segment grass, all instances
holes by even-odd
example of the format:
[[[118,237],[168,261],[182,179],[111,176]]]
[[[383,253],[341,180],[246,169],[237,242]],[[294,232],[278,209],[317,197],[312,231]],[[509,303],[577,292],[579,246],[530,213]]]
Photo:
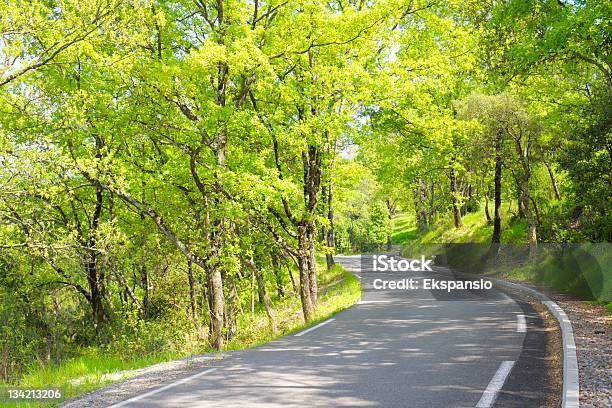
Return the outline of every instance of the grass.
[[[262,310],[258,310],[253,317],[249,312],[241,315],[238,322],[238,334],[226,345],[226,349],[232,350],[258,346],[279,337],[298,330],[315,322],[324,319],[337,312],[350,306],[356,302],[360,295],[361,288],[358,279],[351,273],[343,269],[340,265],[335,265],[329,272],[323,263],[318,263],[318,283],[319,291],[317,308],[314,319],[307,324],[303,322],[301,304],[298,296],[287,296],[284,301],[273,303],[274,315],[277,332],[273,333],[269,320]]]
[[[414,216],[406,213],[402,213],[392,220],[392,244],[400,244],[415,240],[417,239],[418,235],[414,220]]]
[[[596,300],[602,303],[606,311],[612,311],[612,273],[609,265],[612,265],[612,257],[607,243],[583,243],[578,245],[561,247],[543,244],[538,245],[536,258],[528,260],[526,251],[527,235],[527,225],[525,220],[517,218],[513,213],[508,213],[507,205],[503,207],[501,244],[526,244],[502,246],[494,264],[484,257],[488,250],[493,228],[491,224],[486,222],[483,209],[462,216],[462,227],[455,228],[450,214],[446,214],[444,218],[435,220],[434,227],[422,233],[417,233],[413,214],[402,214],[394,220],[393,238],[395,243],[404,245],[402,252],[405,256],[413,256],[417,254],[440,257],[441,262],[458,269],[465,269],[482,273],[493,273],[506,278],[540,283],[574,295],[584,300]]]
[[[484,208],[476,212],[468,213],[462,217],[462,226],[456,229],[450,213],[443,218],[434,220],[434,227],[422,233],[417,232],[414,214],[410,213],[402,213],[393,220],[393,226],[392,239],[394,244],[413,244],[489,242],[493,231],[493,224],[487,222],[484,213]],[[502,210],[502,232],[501,239],[502,243],[521,242],[526,242],[527,236],[526,232],[527,228],[526,221],[516,218],[505,206]]]
[[[283,298],[272,299],[272,303],[277,330],[273,332],[268,318],[262,309],[258,308],[253,315],[247,312],[240,315],[237,322],[238,334],[225,345],[225,350],[234,350],[258,346],[279,337],[301,329],[326,318],[354,304],[361,294],[360,280],[337,264],[328,271],[322,261],[318,266],[318,280],[319,292],[317,309],[313,320],[307,324],[303,322],[300,301],[294,293],[289,293]],[[80,355],[55,365],[35,366],[14,386],[22,388],[49,388],[52,383],[54,388],[63,389],[64,398],[71,398],[129,376],[132,370],[194,354],[213,351],[206,346],[198,345],[188,351],[178,352],[158,352],[145,356],[139,355],[123,358],[114,353],[101,351],[95,348],[82,349]],[[16,408],[51,407],[58,403],[32,403],[18,402],[4,403],[0,401],[0,406]],[[8,384],[0,382],[0,388],[9,388]]]
[[[561,249],[554,246],[539,246],[536,259],[532,262],[516,265],[501,265],[497,270],[503,277],[540,283],[557,289],[563,292],[570,293],[584,300],[589,300],[603,305],[608,314],[612,309],[612,262],[612,254],[609,250],[609,243],[584,243],[564,247]]]
[[[181,354],[161,352],[157,354],[148,356],[135,356],[130,359],[123,359],[115,355],[98,352],[94,347],[81,350],[81,355],[56,365],[39,366],[34,368],[22,378],[17,387],[24,388],[49,388],[51,383],[53,388],[61,388],[65,398],[70,398],[92,390],[106,384],[129,376],[129,371],[161,362],[183,357]],[[52,407],[55,403],[43,404],[39,402],[33,403],[19,402],[17,403],[3,403],[8,407]],[[0,388],[9,388],[9,385],[0,383]]]
[[[488,250],[493,228],[492,224],[486,221],[483,208],[476,212],[469,213],[462,217],[462,226],[455,228],[450,212],[433,222],[433,227],[421,234],[416,231],[414,213],[402,214],[395,219],[393,225],[393,239],[395,244],[405,244],[401,253],[408,257],[417,254],[440,257],[441,262],[458,269],[466,269],[483,273],[495,273],[502,277],[539,283],[573,294],[584,300],[594,299],[602,302],[606,311],[612,311],[612,278],[609,266],[612,262],[608,244],[582,244],[577,247],[565,247],[561,249],[555,246],[538,245],[537,259],[528,262],[522,247],[514,245],[503,246],[494,265],[483,257]],[[502,209],[502,225],[501,244],[527,244],[527,225],[525,219],[520,219],[507,210],[507,202]],[[467,244],[465,245],[446,245],[448,244]]]

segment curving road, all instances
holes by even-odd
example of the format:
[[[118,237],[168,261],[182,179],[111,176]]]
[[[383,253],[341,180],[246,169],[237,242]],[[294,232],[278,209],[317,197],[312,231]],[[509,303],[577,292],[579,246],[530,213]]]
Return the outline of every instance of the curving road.
[[[436,292],[424,289],[400,291],[372,290],[372,279],[398,277],[387,273],[375,273],[361,266],[358,256],[339,257],[335,260],[360,277],[364,291],[361,302],[314,327],[281,338],[256,348],[239,352],[225,359],[212,368],[116,404],[111,407],[204,407],[424,407],[534,407],[546,405],[546,376],[542,321],[528,305],[514,300],[496,289],[478,292],[463,291],[459,296],[450,296],[444,291]],[[413,279],[429,278],[449,279],[448,272],[439,271],[410,273]]]

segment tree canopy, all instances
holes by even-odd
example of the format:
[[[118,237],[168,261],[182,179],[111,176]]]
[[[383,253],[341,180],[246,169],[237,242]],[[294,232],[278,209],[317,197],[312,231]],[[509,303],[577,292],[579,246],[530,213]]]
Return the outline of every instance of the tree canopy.
[[[197,333],[198,340],[217,350],[226,347],[238,335],[240,318],[254,312],[255,297],[276,333],[275,302],[292,292],[304,321],[315,319],[319,298],[320,255],[327,255],[327,268],[332,268],[334,253],[370,251],[392,245],[391,226],[397,213],[412,213],[419,234],[450,216],[458,229],[465,214],[478,212],[495,226],[487,241],[503,242],[502,203],[517,205],[511,216],[524,223],[522,240],[535,250],[539,242],[609,241],[612,234],[610,214],[612,142],[610,120],[612,89],[610,46],[612,4],[605,1],[402,1],[227,0],[221,1],[35,0],[0,2],[0,329],[2,333],[0,363],[5,382],[18,377],[30,359],[61,360],[74,345],[102,347],[118,343],[118,333],[130,331],[138,338],[144,324],[166,324],[181,332]]]

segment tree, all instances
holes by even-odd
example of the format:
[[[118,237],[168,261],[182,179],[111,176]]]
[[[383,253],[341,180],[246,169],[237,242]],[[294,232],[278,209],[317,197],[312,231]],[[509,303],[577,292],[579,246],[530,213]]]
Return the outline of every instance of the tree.
[[[81,1],[62,1],[54,3],[39,1],[18,2],[17,6],[6,2],[0,3],[0,56],[3,60],[0,66],[0,88],[33,71],[53,63],[58,63],[68,49],[82,44],[102,30],[118,29],[123,21],[117,18],[127,7],[134,6],[123,0],[109,0],[98,2],[83,0]],[[82,10],[93,11],[84,15]]]
[[[484,126],[485,143],[494,144],[495,168],[494,176],[495,194],[495,216],[492,243],[500,243],[501,227],[501,197],[502,185],[501,181],[502,169],[502,163],[509,167],[512,160],[516,160],[520,165],[520,193],[521,201],[528,219],[528,242],[530,246],[530,253],[534,254],[537,243],[536,223],[530,199],[530,180],[532,172],[532,162],[537,144],[538,135],[540,130],[538,125],[525,109],[522,103],[516,98],[508,94],[494,95],[490,96],[476,93],[469,96],[460,107],[463,117],[468,119],[475,118]],[[508,152],[504,153],[504,144],[510,142],[517,156],[512,156]]]

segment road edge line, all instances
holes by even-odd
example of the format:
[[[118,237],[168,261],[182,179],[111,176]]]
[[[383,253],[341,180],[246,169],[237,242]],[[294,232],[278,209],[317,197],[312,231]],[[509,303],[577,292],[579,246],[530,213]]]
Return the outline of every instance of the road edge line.
[[[527,330],[526,317],[524,314],[518,314],[517,317],[517,332],[520,333],[526,333]]]
[[[563,385],[562,408],[580,408],[580,403],[579,399],[580,391],[578,365],[577,359],[576,348],[571,321],[561,307],[545,295],[538,291],[520,284],[506,281],[497,278],[485,277],[499,285],[527,293],[536,298],[547,307],[559,323],[561,329],[563,348]]]
[[[516,361],[503,361],[488,384],[480,399],[476,405],[476,408],[489,408],[493,406],[514,365]]]
[[[299,337],[312,331],[331,322],[335,320],[334,318],[329,318],[325,320],[300,332],[296,334],[294,334],[295,337]]]
[[[561,329],[563,352],[563,375],[562,408],[580,408],[580,403],[579,397],[580,393],[579,374],[575,341],[571,321],[561,307],[544,294],[536,290],[517,283],[505,281],[505,280],[487,276],[458,272],[453,272],[460,275],[472,277],[480,277],[491,281],[498,285],[523,292],[539,300],[542,304],[546,306],[558,322]],[[442,266],[444,268],[453,273],[449,268]]]
[[[219,368],[210,368],[190,376],[186,377],[174,382],[158,388],[152,390],[128,399],[124,400],[112,405],[108,406],[107,408],[117,408],[125,406],[131,403],[166,390],[173,387],[180,385],[191,380],[212,372]]]

